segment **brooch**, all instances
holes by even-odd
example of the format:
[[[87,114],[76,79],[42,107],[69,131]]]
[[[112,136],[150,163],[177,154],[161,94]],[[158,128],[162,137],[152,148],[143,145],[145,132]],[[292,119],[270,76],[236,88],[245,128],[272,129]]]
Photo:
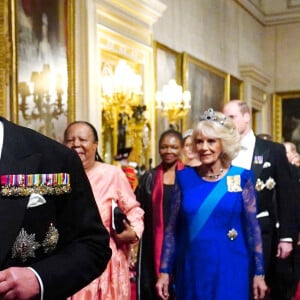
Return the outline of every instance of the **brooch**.
[[[45,254],[48,254],[55,250],[59,239],[59,234],[57,228],[54,227],[52,223],[51,223],[47,232],[45,238],[41,244],[35,240],[35,234],[28,234],[24,228],[21,229],[13,245],[12,250],[12,258],[18,259],[24,263],[29,258],[35,258],[35,251],[42,246]]]
[[[266,188],[270,190],[272,190],[275,186],[276,185],[275,180],[271,177],[270,177],[266,180],[265,184]]]
[[[241,184],[241,179],[240,175],[236,175],[234,176],[227,176],[226,181],[227,179],[227,187],[229,192],[238,192],[242,191]]]
[[[257,191],[262,191],[263,190],[265,186],[264,182],[260,179],[258,178],[256,182],[256,183],[255,187]]]
[[[227,234],[227,237],[231,240],[233,240],[237,238],[238,234],[238,232],[233,228],[229,230]]]
[[[51,174],[20,174],[2,175],[0,180],[1,182],[1,196],[28,196],[33,193],[44,195],[46,194],[51,195],[58,195],[71,192],[70,181],[70,175],[67,173],[55,173]]]
[[[44,253],[50,253],[55,249],[58,242],[59,236],[58,230],[52,225],[54,224],[50,224],[48,232],[47,231],[46,236],[42,243],[42,245],[44,249]]]
[[[275,187],[276,183],[274,179],[271,177],[270,177],[264,182],[260,179],[258,178],[256,182],[255,188],[258,192],[262,191],[265,187],[269,190],[271,190]]]
[[[23,263],[30,257],[34,258],[35,256],[35,251],[40,247],[39,243],[35,241],[35,234],[27,234],[27,232],[22,228],[18,235],[12,248],[12,258],[19,258]]]

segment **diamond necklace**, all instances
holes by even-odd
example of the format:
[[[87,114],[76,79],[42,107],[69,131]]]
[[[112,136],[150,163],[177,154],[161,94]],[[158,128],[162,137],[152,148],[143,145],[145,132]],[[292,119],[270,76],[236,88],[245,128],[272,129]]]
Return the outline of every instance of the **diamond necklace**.
[[[216,174],[204,175],[204,177],[212,179],[218,179],[223,173],[223,169],[221,168],[218,174]]]

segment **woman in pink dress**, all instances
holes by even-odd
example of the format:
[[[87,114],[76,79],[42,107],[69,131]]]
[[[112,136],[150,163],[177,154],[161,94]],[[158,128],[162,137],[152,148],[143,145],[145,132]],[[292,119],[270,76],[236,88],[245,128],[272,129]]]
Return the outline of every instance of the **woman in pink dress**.
[[[69,298],[69,300],[130,300],[130,286],[129,263],[128,258],[130,245],[137,242],[141,236],[143,231],[143,217],[144,213],[136,199],[131,187],[123,171],[118,167],[103,162],[97,152],[98,138],[96,130],[90,123],[83,121],[77,121],[72,123],[66,128],[64,136],[64,144],[68,147],[74,149],[78,154],[82,161],[85,170],[91,184],[101,217],[104,225],[110,233],[110,246],[112,250],[112,257],[104,273],[76,294]],[[112,228],[112,200],[115,200],[118,206],[122,209],[130,223],[130,225],[124,222],[125,230],[118,234]]]

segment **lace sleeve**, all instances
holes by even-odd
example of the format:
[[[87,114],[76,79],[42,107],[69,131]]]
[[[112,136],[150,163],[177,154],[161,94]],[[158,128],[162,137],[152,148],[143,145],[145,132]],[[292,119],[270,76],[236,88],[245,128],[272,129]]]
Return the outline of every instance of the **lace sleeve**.
[[[163,247],[162,250],[160,268],[160,272],[165,273],[171,273],[172,268],[174,260],[176,244],[175,238],[176,234],[176,230],[178,217],[181,204],[181,194],[180,189],[178,183],[175,183],[174,189],[173,189],[171,201],[171,210],[169,220],[164,233]]]
[[[256,217],[256,194],[253,182],[253,178],[250,174],[242,193],[243,195],[244,211],[245,227],[246,237],[253,262],[250,266],[253,266],[253,271],[255,275],[264,275],[263,251],[261,233],[258,221]]]

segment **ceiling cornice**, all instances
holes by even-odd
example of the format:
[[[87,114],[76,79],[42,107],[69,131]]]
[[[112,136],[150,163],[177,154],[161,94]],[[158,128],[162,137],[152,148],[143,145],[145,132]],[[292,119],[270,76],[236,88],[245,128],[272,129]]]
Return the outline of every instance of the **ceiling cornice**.
[[[299,23],[300,21],[300,10],[296,11],[286,12],[285,13],[279,14],[274,14],[266,15],[265,18],[265,25],[268,26],[276,25],[280,24]]]
[[[300,9],[298,3],[299,1],[297,0],[297,4],[291,5],[287,5],[287,6],[289,10],[287,10],[277,13],[267,13],[263,11],[261,7],[257,6],[253,1],[249,0],[235,0],[236,4],[237,3],[243,8],[253,17],[260,23],[265,26],[272,26],[281,24],[285,24],[296,23],[300,22]],[[290,3],[289,0],[288,3]]]

